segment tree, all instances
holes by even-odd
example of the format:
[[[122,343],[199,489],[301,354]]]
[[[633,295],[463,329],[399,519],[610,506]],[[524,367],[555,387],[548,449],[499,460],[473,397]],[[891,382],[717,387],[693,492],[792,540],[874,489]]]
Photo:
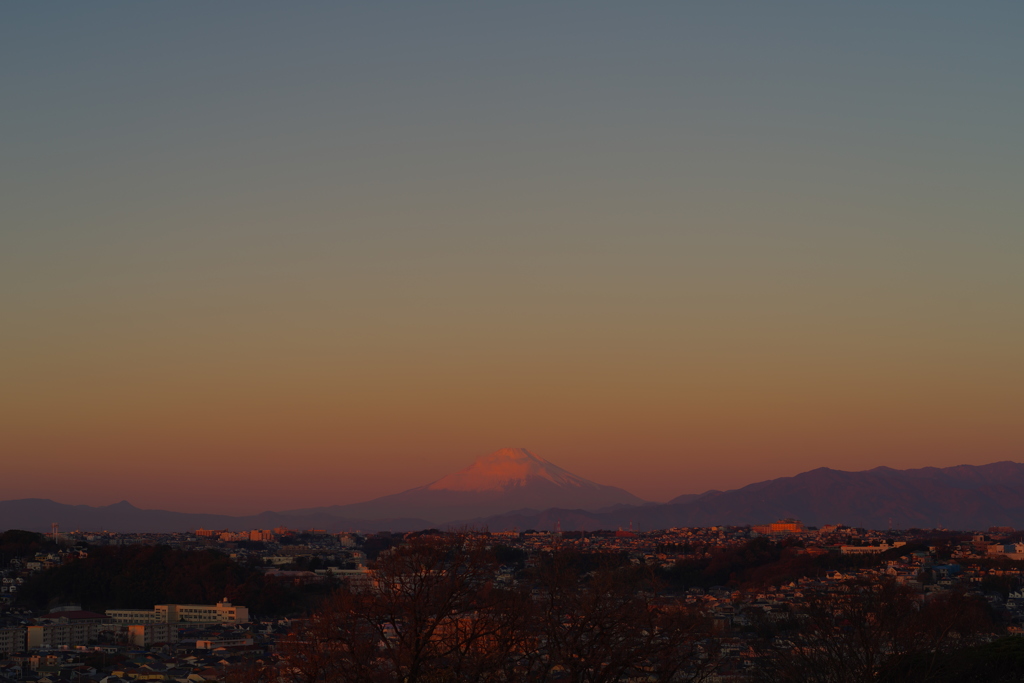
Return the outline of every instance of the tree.
[[[770,636],[762,646],[758,679],[771,683],[798,681],[809,683],[854,683],[907,679],[894,676],[906,661],[916,661],[915,680],[926,681],[930,671],[935,671],[938,653],[970,644],[975,636],[989,625],[982,607],[976,600],[963,594],[944,594],[922,604],[915,592],[889,578],[851,581],[833,588],[812,593],[804,606],[793,606],[796,628]]]
[[[495,583],[497,560],[485,537],[456,534],[415,538],[386,552],[372,565],[366,585],[342,589],[279,645],[283,665],[272,672],[289,683],[334,683],[390,681],[409,683],[508,683],[516,681],[602,683],[629,680],[663,681],[700,680],[714,661],[702,647],[708,620],[676,603],[658,598],[655,583],[645,570],[614,565],[580,574],[571,556],[559,552],[517,587],[504,589]],[[260,680],[260,675],[251,675],[246,681]]]
[[[710,623],[703,615],[676,602],[657,597],[658,585],[653,576],[643,568],[611,565],[594,570],[581,577],[573,570],[572,557],[564,552],[548,558],[536,575],[538,625],[544,657],[538,670],[531,672],[530,681],[566,680],[575,683],[611,683],[616,681],[641,679],[649,681],[702,680],[713,668],[715,661],[706,644]]]
[[[452,680],[483,683],[504,680],[520,654],[529,651],[524,642],[524,617],[522,595],[494,587],[495,559],[482,540],[465,534],[440,537],[418,537],[385,553],[372,565],[369,584],[360,590],[345,589],[339,592],[303,626],[283,648],[288,677],[297,683],[398,680],[408,683]]]

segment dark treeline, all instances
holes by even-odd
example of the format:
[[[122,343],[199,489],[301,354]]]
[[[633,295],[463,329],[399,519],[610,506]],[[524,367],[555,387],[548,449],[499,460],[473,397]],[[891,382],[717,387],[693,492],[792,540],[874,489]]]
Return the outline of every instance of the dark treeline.
[[[0,534],[0,566],[6,567],[10,560],[17,558],[24,558],[40,552],[45,552],[57,547],[50,539],[40,533],[21,530],[7,530]]]
[[[669,586],[678,589],[723,586],[734,588],[759,588],[783,584],[803,578],[817,578],[832,570],[848,571],[879,566],[886,561],[928,547],[921,542],[870,555],[841,555],[833,553],[810,554],[799,543],[775,542],[765,537],[752,539],[740,547],[724,548],[709,545],[704,548],[686,547],[686,552],[705,550],[702,556],[682,559],[669,568],[661,571],[661,577]],[[676,545],[664,545],[659,549],[663,552],[678,551]]]
[[[107,609],[128,608],[150,609],[154,604],[178,603],[193,604],[212,604],[226,597],[234,603],[247,606],[255,616],[273,616],[303,613],[329,593],[331,587],[318,585],[300,587],[266,576],[256,568],[242,565],[221,553],[212,550],[186,551],[163,546],[124,546],[120,547],[91,547],[86,557],[34,574],[25,584],[19,594],[20,603],[39,609],[61,604],[81,604],[84,608],[101,612]]]
[[[1024,683],[1024,639],[1012,635],[989,643],[966,647],[949,652],[940,653],[936,656],[925,653],[906,658],[893,667],[882,680],[888,683],[914,682],[927,680],[931,683]],[[930,672],[926,679],[921,673],[925,671]]]
[[[763,619],[756,627],[759,637],[754,641],[759,650],[756,680],[766,683],[833,683],[877,681],[892,683],[914,683],[950,679],[942,678],[948,668],[974,659],[974,647],[996,629],[990,608],[985,600],[962,591],[950,591],[932,595],[926,600],[911,588],[884,577],[848,581],[809,593],[787,620]]]

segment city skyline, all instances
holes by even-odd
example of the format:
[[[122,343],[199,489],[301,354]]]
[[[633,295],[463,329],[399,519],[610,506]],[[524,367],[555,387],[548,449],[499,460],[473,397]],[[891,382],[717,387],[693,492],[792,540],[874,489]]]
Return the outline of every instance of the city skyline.
[[[627,7],[608,3],[496,6],[453,3],[287,8],[261,2],[190,7],[113,3],[98,7],[11,6],[0,28],[0,78],[5,84],[4,162],[0,166],[0,382],[0,500],[37,497],[98,506],[127,498],[140,507],[236,514],[363,501],[432,482],[501,447],[524,447],[583,477],[656,501],[829,467],[851,471],[1024,461],[1024,237],[1020,183],[1024,167],[1021,7],[943,2],[823,7],[805,3]]]

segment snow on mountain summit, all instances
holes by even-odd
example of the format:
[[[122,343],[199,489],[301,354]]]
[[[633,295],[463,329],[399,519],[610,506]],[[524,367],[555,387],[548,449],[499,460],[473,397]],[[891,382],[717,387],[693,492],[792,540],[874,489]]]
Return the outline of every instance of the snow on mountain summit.
[[[424,519],[426,524],[475,523],[489,516],[528,509],[537,511],[553,509],[596,511],[614,505],[640,505],[645,502],[622,488],[598,484],[573,474],[523,448],[504,448],[478,458],[468,467],[426,485],[359,503],[333,507],[332,514],[364,520],[406,518]]]
[[[546,480],[562,487],[577,488],[600,488],[595,483],[573,474],[545,460],[522,448],[504,448],[480,457],[469,467],[444,477],[425,487],[430,490],[473,491],[503,490],[513,487],[526,485],[532,480]]]

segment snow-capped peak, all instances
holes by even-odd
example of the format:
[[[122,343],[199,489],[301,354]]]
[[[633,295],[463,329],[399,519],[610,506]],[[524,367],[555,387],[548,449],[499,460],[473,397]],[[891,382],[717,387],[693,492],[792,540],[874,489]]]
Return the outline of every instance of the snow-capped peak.
[[[544,479],[559,485],[573,488],[590,487],[598,488],[596,484],[571,473],[521,448],[504,448],[480,457],[470,466],[434,482],[425,488],[432,490],[476,491],[499,490],[526,484],[530,479]]]

